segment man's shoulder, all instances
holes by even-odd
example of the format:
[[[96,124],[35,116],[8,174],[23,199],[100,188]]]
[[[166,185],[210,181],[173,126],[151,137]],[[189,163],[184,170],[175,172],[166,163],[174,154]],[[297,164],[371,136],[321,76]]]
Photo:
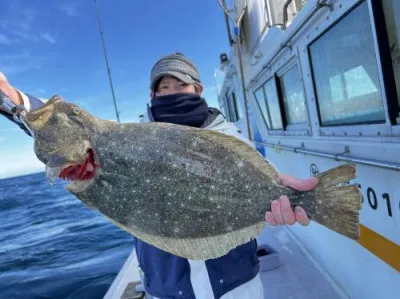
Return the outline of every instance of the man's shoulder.
[[[211,112],[209,107],[209,111],[211,116],[209,118],[213,120],[206,125],[208,126],[203,126],[202,128],[210,130],[217,131],[224,134],[233,136],[241,140],[251,146],[254,147],[254,145],[241,131],[233,122],[229,122],[225,117],[217,108],[210,108],[213,109]]]
[[[201,127],[201,128],[210,130],[221,131],[230,130],[232,129],[237,130],[237,128],[234,123],[228,121],[221,111],[217,108],[209,107],[208,110],[209,114],[205,122]]]
[[[208,116],[206,120],[202,126],[201,127],[201,128],[205,128],[209,126],[220,116],[222,116],[224,120],[225,118],[222,113],[219,109],[213,107],[209,107],[208,110]]]

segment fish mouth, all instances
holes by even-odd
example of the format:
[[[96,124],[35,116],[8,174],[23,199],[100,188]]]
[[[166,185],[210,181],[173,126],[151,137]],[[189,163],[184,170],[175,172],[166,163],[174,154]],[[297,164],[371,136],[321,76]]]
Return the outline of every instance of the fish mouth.
[[[87,149],[87,154],[84,161],[80,163],[68,162],[60,166],[52,167],[47,167],[46,171],[49,179],[53,182],[56,177],[67,181],[71,181],[71,184],[67,185],[66,188],[68,190],[75,193],[83,191],[91,185],[95,179],[100,167],[99,163],[98,163],[93,149]]]

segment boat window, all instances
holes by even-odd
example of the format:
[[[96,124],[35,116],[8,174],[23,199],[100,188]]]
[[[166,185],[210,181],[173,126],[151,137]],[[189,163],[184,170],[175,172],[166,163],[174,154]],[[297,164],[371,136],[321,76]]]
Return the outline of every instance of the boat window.
[[[265,96],[264,86],[261,86],[260,88],[256,90],[254,94],[260,110],[264,119],[265,124],[266,124],[268,129],[271,129],[272,127],[271,128],[270,112],[267,106],[267,104]]]
[[[399,41],[400,31],[400,1],[396,0],[384,0],[382,1],[385,19],[389,42],[394,73],[395,80],[397,89],[397,99],[400,106],[400,45]]]
[[[231,122],[231,115],[229,106],[228,93],[226,93],[224,98],[225,104],[224,106],[225,110],[225,114],[228,121]]]
[[[279,76],[279,80],[280,84],[286,119],[287,125],[291,125],[304,124],[307,122],[307,116],[305,102],[305,98],[301,76],[297,64],[295,64],[285,73]]]
[[[231,97],[232,95],[232,101],[234,102],[236,109],[237,118],[238,120],[243,118],[244,117],[244,113],[242,108],[236,96],[235,92],[232,92]]]
[[[261,86],[254,94],[260,109],[263,115],[265,122],[267,125],[268,129],[275,130],[283,130],[283,125],[277,90],[276,84],[275,77],[274,77]]]
[[[271,125],[272,129],[283,129],[283,124],[278,95],[275,78],[274,78],[270,80],[265,84],[265,89],[267,105],[268,105],[271,116]]]
[[[226,103],[227,117],[230,122],[237,122],[241,117],[239,113],[237,100],[234,92],[227,92],[226,95]]]
[[[367,2],[363,2],[338,23],[309,46],[309,53],[311,57],[312,68],[321,124],[323,126],[370,123],[385,122],[385,115],[377,62]]]

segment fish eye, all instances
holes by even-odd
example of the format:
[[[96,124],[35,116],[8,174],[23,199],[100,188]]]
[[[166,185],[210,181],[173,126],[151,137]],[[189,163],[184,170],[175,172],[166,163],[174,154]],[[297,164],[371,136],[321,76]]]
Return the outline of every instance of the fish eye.
[[[81,109],[77,107],[73,107],[72,110],[72,111],[75,115],[79,115],[81,110],[79,110]]]

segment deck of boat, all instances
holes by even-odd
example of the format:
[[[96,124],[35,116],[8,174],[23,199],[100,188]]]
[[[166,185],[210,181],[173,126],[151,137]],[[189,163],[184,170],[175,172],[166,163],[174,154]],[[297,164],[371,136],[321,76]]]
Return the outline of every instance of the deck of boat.
[[[336,283],[322,267],[316,263],[312,257],[301,245],[287,227],[267,227],[258,237],[259,246],[265,244],[274,249],[277,253],[279,260],[279,266],[274,268],[272,264],[278,260],[272,258],[271,269],[267,271],[262,271],[261,276],[264,286],[266,299],[318,299],[322,298],[327,299],[350,298]],[[105,296],[104,299],[129,298],[140,298],[135,296],[135,281],[140,282],[139,270],[134,249]],[[142,286],[138,285],[138,290],[143,290]],[[153,298],[147,294],[146,299]]]

